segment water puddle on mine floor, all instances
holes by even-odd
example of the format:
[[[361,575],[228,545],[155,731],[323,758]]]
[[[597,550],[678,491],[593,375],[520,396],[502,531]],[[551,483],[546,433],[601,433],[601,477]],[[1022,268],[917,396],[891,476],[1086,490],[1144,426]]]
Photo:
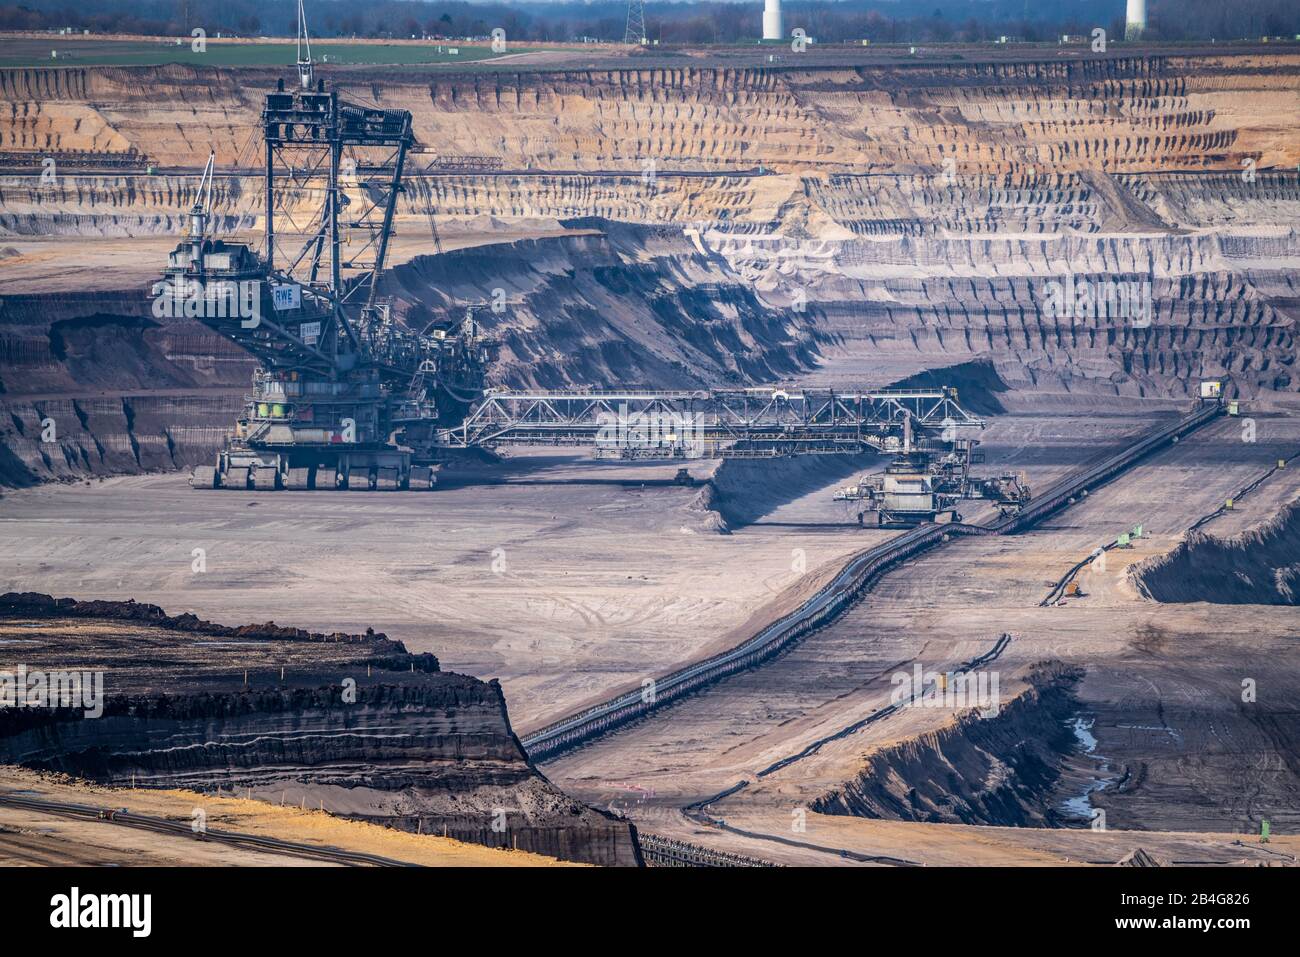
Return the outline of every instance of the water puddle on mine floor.
[[[1110,769],[1105,759],[1095,753],[1099,742],[1092,732],[1096,718],[1091,719],[1076,715],[1069,723],[1078,744],[1080,753],[1091,758],[1097,762],[1097,772],[1085,777],[1083,793],[1062,801],[1060,809],[1068,816],[1088,821],[1093,821],[1095,810],[1091,802],[1091,795],[1104,789],[1113,782],[1114,777],[1108,773]]]

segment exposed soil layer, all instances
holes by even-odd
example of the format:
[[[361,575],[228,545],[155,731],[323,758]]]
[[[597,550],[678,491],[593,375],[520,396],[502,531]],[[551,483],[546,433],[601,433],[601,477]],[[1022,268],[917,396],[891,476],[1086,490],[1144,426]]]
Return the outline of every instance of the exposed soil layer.
[[[230,795],[178,790],[106,787],[78,777],[0,765],[0,796],[84,806],[192,823],[200,817],[210,832],[245,834],[303,845],[351,851],[418,866],[514,867],[519,866],[576,866],[574,862],[446,839],[405,833],[385,826],[341,818],[312,807],[274,803]],[[287,854],[267,847],[233,846],[219,840],[196,841],[189,826],[176,833],[140,829],[100,819],[77,819],[51,809],[0,803],[0,866],[239,866],[287,867],[336,866],[296,851]]]
[[[639,863],[632,827],[566,797],[530,765],[510,724],[500,684],[439,671],[433,655],[408,655],[400,644],[380,636],[318,635],[269,625],[230,630],[129,603],[72,603],[41,596],[5,596],[0,605],[0,642],[5,672],[103,672],[102,714],[84,705],[7,707],[0,711],[0,762],[71,774],[105,785],[221,791],[326,810],[333,814],[415,831],[606,865]]]
[[[1300,605],[1300,501],[1291,503],[1271,518],[1255,527],[1227,537],[1196,531],[1167,553],[1147,560],[1131,569],[1132,580],[1143,596],[1161,602],[1209,602],[1217,604],[1251,604]]]
[[[479,310],[478,319],[503,342],[491,383],[550,387],[743,385],[795,379],[839,362],[854,368],[853,385],[883,385],[926,370],[992,369],[1003,406],[1178,400],[1195,394],[1200,378],[1225,377],[1229,394],[1299,404],[1295,325],[1300,315],[1300,134],[1300,56],[1257,52],[1246,55],[1164,55],[971,61],[710,68],[688,59],[675,68],[452,72],[325,70],[345,98],[411,111],[417,137],[444,156],[499,161],[499,172],[411,176],[402,193],[385,293],[413,327],[506,292],[506,313]],[[254,170],[260,102],[282,71],[171,67],[0,70],[0,150],[29,154],[147,155],[159,175],[64,172],[54,179],[18,175],[0,186],[0,224],[6,277],[0,311],[0,485],[181,468],[210,460],[239,408],[253,367],[248,358],[192,321],[152,318],[148,292],[196,194],[194,170],[213,148],[225,174],[214,184],[214,224],[226,236],[256,241],[264,192]],[[1090,290],[1120,283],[1146,290],[1140,310],[1063,316],[1047,306],[1052,282]],[[285,188],[289,212],[316,199],[312,190]]]
[[[822,241],[788,236],[774,246],[714,228],[697,245],[677,227],[666,229],[604,222],[605,235],[573,235],[462,250],[398,265],[384,282],[398,313],[417,329],[504,290],[511,303],[503,315],[480,309],[478,320],[503,343],[488,380],[502,386],[683,388],[792,381],[840,367],[839,387],[956,384],[979,408],[1064,407],[1142,399],[1159,403],[1188,398],[1202,378],[1226,377],[1228,392],[1267,403],[1300,401],[1295,352],[1300,233],[1175,236],[968,238]],[[141,291],[94,297],[51,294],[0,299],[0,485],[183,468],[212,460],[242,403],[254,365],[248,357],[192,320],[158,320],[149,316]],[[1070,279],[1081,287],[1118,281],[1150,284],[1152,316],[1054,317],[1043,303],[1048,284]],[[1261,223],[1269,206],[1258,196],[1244,208]]]
[[[956,390],[959,402],[969,412],[983,416],[994,416],[1008,411],[999,399],[999,395],[1009,391],[1009,387],[999,376],[991,360],[982,359],[925,371],[904,378],[891,384],[890,388],[903,390],[947,387]]]
[[[1296,163],[1295,141],[1281,132],[1297,128],[1299,57],[1284,52],[1246,56],[1125,55],[1065,60],[1055,56],[1011,62],[912,62],[895,65],[780,66],[717,68],[686,62],[677,67],[503,72],[430,72],[376,68],[359,71],[322,68],[321,74],[349,100],[413,111],[416,136],[443,154],[499,157],[506,170],[590,170],[627,168],[646,155],[658,158],[662,169],[738,168],[913,171],[954,158],[962,170],[996,170],[1038,164],[1058,169],[1239,169],[1241,156],[1257,157],[1261,167]],[[214,149],[223,168],[249,158],[248,131],[257,125],[262,91],[285,76],[286,69],[209,69],[173,65],[135,68],[26,68],[0,71],[0,97],[15,104],[0,126],[0,149],[137,152],[164,167],[186,164]]]
[[[1059,669],[1030,676],[1028,689],[986,717],[978,709],[960,715],[952,725],[882,749],[865,757],[859,777],[815,801],[810,808],[821,813],[926,822],[1024,826],[1051,824],[1058,819],[1051,802],[1064,762],[1077,745],[1066,721],[1078,706],[1072,690],[1083,673]]]
[[[704,500],[725,520],[727,527],[740,527],[761,520],[792,499],[812,493],[825,493],[828,482],[840,481],[846,484],[877,461],[877,454],[866,452],[858,454],[796,456],[771,460],[738,458],[723,460],[715,470],[710,483],[711,488]]]
[[[502,344],[488,380],[494,385],[560,388],[576,386],[673,388],[736,385],[790,378],[810,368],[816,355],[817,331],[760,301],[753,287],[713,258],[699,256],[684,236],[608,224],[611,234],[513,243],[420,258],[392,270],[383,283],[398,315],[420,330],[436,317],[462,317],[465,303],[491,299],[494,289],[505,289],[511,305],[504,316],[482,309],[476,317]],[[240,409],[255,365],[248,356],[192,319],[153,319],[143,289],[112,294],[93,306],[85,297],[19,296],[0,302],[0,486],[182,468],[211,461]]]
[[[29,592],[0,594],[0,618],[29,617],[35,619],[85,618],[140,623],[170,630],[213,636],[252,639],[268,641],[322,642],[363,644],[378,655],[392,655],[395,669],[409,665],[422,672],[438,672],[438,659],[432,654],[409,655],[401,643],[389,640],[386,635],[369,630],[363,635],[336,632],[328,635],[295,628],[282,627],[270,622],[233,627],[219,625],[199,618],[191,613],[171,617],[158,605],[128,601],[79,600]]]
[[[193,320],[156,320],[150,317],[146,286],[137,290],[73,295],[8,296],[0,300],[0,485],[22,486],[44,481],[173,469],[209,462],[231,427],[256,364],[249,355]]]
[[[1286,620],[1281,610],[1265,615],[1266,605],[1235,605],[1230,612],[1223,606],[1208,606],[1219,613],[1172,620],[1160,613],[1132,629],[1121,653],[1110,660],[1091,662],[1078,690],[1081,712],[1088,716],[1090,738],[1096,741],[1091,782],[1075,774],[1074,795],[1088,792],[1085,805],[1105,811],[1107,827],[1146,830],[1216,830],[1258,835],[1263,819],[1278,830],[1293,833],[1300,822],[1300,721],[1294,705],[1300,674],[1294,651],[1300,636],[1300,623]]]
[[[215,621],[234,610],[254,621],[297,622],[313,631],[364,632],[368,626],[401,638],[408,650],[435,653],[446,670],[502,679],[514,724],[522,734],[644,679],[672,661],[729,648],[768,623],[788,591],[862,546],[853,535],[830,536],[821,526],[756,525],[727,536],[715,533],[717,514],[694,503],[710,486],[688,488],[673,482],[678,463],[593,460],[585,450],[534,450],[479,469],[464,468],[434,492],[370,495],[351,492],[195,492],[181,475],[112,478],[92,485],[44,485],[8,492],[0,503],[0,591],[47,591],[116,601],[129,596]],[[194,548],[205,549],[206,571],[195,572]],[[812,504],[829,504],[829,491],[816,490]],[[691,462],[691,473],[702,481],[707,466]]]
[[[506,291],[507,312],[476,315],[504,344],[490,380],[501,385],[683,386],[811,381],[849,386],[957,384],[969,408],[1002,418],[985,437],[990,466],[1026,470],[1036,491],[1143,430],[1213,377],[1258,409],[1300,406],[1295,333],[1300,307],[1300,56],[1257,54],[796,68],[337,74],[344,97],[412,110],[420,142],[501,162],[501,174],[413,176],[402,198],[385,294],[413,327]],[[710,812],[788,838],[792,811],[821,802],[814,861],[893,826],[882,853],[908,858],[930,821],[1046,825],[1065,822],[1066,803],[1105,811],[1111,828],[1166,830],[1143,853],[1194,862],[1201,830],[1255,834],[1262,818],[1290,827],[1300,803],[1295,715],[1295,516],[1242,536],[1177,542],[1186,528],[1294,445],[1294,434],[1239,451],[1223,425],[1160,454],[1023,537],[963,540],[891,572],[865,600],[786,655],[546,767],[567,791],[598,807],[634,792],[631,820],[682,837],[682,807],[742,783]],[[844,529],[829,494],[871,457],[724,464],[702,490],[670,488],[671,474],[535,458],[533,475],[494,464],[501,482],[374,501],[334,494],[197,496],[163,478],[112,480],[105,489],[29,489],[7,495],[9,586],[196,603],[356,630],[373,621],[478,674],[501,674],[524,728],[747,637],[880,534]],[[282,70],[0,70],[0,150],[143,152],[167,172],[18,177],[0,187],[0,486],[184,467],[211,457],[241,402],[253,364],[194,323],[154,319],[146,293],[194,197],[193,167],[214,147],[221,165],[214,212],[224,235],[254,238],[264,210],[252,164],[261,96]],[[72,668],[98,655],[118,696],[92,737],[76,715],[9,735],[42,768],[70,762],[105,781],[229,788],[417,831],[438,830],[603,862],[628,863],[630,831],[566,797],[526,764],[495,686],[429,669],[367,640],[206,632],[182,619],[77,618],[52,605],[0,633],[0,650]],[[941,670],[985,652],[1008,629],[1006,706],[992,719],[917,708],[842,736],[889,699],[891,675],[918,662]],[[1113,564],[1159,555],[1131,579],[1124,568],[1089,572],[1080,595],[1044,608],[1037,602],[1061,573],[1138,521],[1149,532]],[[1052,282],[1091,288],[1129,282],[1150,292],[1142,312],[1062,314],[1046,305]],[[1079,835],[1100,862],[1133,853],[1134,840],[1041,826],[1018,830]],[[1037,836],[1029,858],[1050,863],[1084,843]],[[193,545],[210,547],[213,574],[187,575]],[[963,863],[941,838],[929,838],[924,860]],[[1264,860],[1220,840],[1213,861]],[[1015,685],[1043,660],[1074,669]],[[357,678],[357,703],[333,701],[348,677]],[[1086,716],[1095,753],[1079,749],[1078,716]]]
[[[702,255],[680,230],[656,230],[592,219],[573,224],[600,230],[595,234],[481,246],[418,259],[394,269],[384,282],[384,291],[397,299],[397,312],[412,328],[425,328],[432,319],[455,315],[460,303],[487,300],[500,288],[510,303],[500,315],[484,308],[475,317],[502,342],[490,381],[503,385],[560,388],[582,384],[610,387],[651,386],[659,388],[738,385],[789,378],[810,368],[819,338],[813,325],[765,303],[753,285],[718,261]]]

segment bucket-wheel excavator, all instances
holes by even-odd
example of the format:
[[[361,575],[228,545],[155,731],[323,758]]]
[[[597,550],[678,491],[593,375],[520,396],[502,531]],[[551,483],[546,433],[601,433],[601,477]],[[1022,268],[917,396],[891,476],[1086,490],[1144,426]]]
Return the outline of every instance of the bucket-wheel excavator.
[[[479,392],[491,348],[470,316],[415,332],[398,322],[377,292],[386,259],[406,156],[414,141],[410,112],[353,105],[315,79],[304,12],[299,2],[297,87],[268,93],[262,114],[265,161],[264,239],[259,249],[213,237],[211,200],[216,157],[210,157],[189,220],[189,236],[170,256],[163,281],[155,286],[155,307],[193,318],[239,345],[259,361],[251,395],[215,466],[196,469],[190,483],[200,488],[404,488],[430,485],[437,429],[455,425]]]

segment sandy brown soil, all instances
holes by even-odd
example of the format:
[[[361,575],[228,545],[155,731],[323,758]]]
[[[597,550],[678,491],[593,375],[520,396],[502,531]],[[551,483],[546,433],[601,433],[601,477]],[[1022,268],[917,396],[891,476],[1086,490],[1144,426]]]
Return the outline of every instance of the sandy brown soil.
[[[673,820],[655,823],[656,832],[682,840],[796,866],[857,865],[872,866],[874,862],[857,860],[842,853],[895,859],[928,866],[1112,866],[1139,847],[1146,850],[1164,864],[1212,866],[1296,866],[1300,861],[1300,837],[1275,835],[1266,846],[1246,835],[1228,833],[1136,832],[986,827],[867,820],[807,813],[803,832],[794,832],[791,811],[741,808],[727,814],[728,823],[740,830],[767,837],[751,837]]]
[[[526,852],[490,849],[437,836],[417,836],[366,823],[342,820],[317,811],[191,792],[100,788],[56,776],[7,767],[0,769],[0,794],[113,809],[125,808],[139,814],[192,822],[194,809],[202,809],[211,828],[374,855],[425,866],[577,866]],[[0,865],[233,866],[334,866],[321,861],[132,829],[107,823],[82,821],[0,805]]]
[[[119,237],[62,236],[56,237],[5,237],[0,246],[7,254],[0,257],[4,274],[1,290],[7,295],[74,293],[94,288],[136,290],[141,301],[148,300],[151,287],[159,278],[161,265],[176,245],[176,236],[132,236],[128,242]],[[586,235],[592,231],[522,225],[496,229],[442,228],[436,242],[425,229],[423,236],[415,232],[395,238],[389,248],[389,263],[395,266],[417,257],[493,243],[571,235]],[[232,234],[229,239],[258,243],[257,234]]]
[[[1259,404],[1261,441],[1247,446],[1225,420],[1021,537],[961,540],[889,574],[861,605],[786,655],[547,766],[558,784],[596,805],[620,808],[653,831],[787,861],[842,861],[838,849],[938,863],[1110,861],[1140,845],[1173,862],[1281,860],[1296,851],[1238,846],[1268,816],[1282,832],[1297,825],[1294,621],[1286,609],[1142,602],[1125,568],[1175,545],[1187,527],[1300,442],[1295,419],[1262,415],[1295,404],[1300,201],[1296,178],[1299,57],[1291,50],[1090,58],[1074,50],[955,51],[899,62],[897,51],[826,51],[757,68],[762,52],[701,49],[627,58],[604,50],[516,59],[504,72],[332,72],[346,96],[413,111],[417,135],[449,155],[490,155],[505,173],[413,178],[399,210],[390,289],[411,314],[461,308],[500,283],[521,301],[491,327],[505,342],[493,375],[512,382],[593,383],[808,380],[875,387],[933,368],[967,389],[977,358],[1011,387],[986,438],[987,468],[1023,470],[1036,490],[1156,424],[1213,375]],[[735,644],[806,595],[854,553],[892,533],[859,531],[829,494],[852,474],[736,473],[726,537],[664,467],[596,464],[565,453],[528,453],[496,475],[456,476],[428,496],[193,494],[176,474],[6,492],[0,504],[0,588],[147,600],[224,621],[268,618],[322,630],[378,628],[464,672],[502,678],[515,728],[523,732],[683,662]],[[176,169],[157,176],[67,176],[52,190],[27,177],[0,187],[5,373],[0,467],[9,482],[162,469],[211,459],[249,370],[202,330],[131,323],[193,197],[193,165],[213,147],[222,166],[248,165],[259,96],[279,72],[178,70],[0,71],[0,148],[141,151]],[[1040,661],[1082,670],[1071,695],[1097,746],[1063,759],[1039,790],[991,801],[1014,776],[997,750],[959,757],[952,711],[918,708],[860,730],[761,778],[758,771],[858,722],[889,699],[890,675],[915,663],[942,670],[987,651],[1004,630],[1015,639],[997,664],[1010,697]],[[1155,322],[1063,320],[1043,312],[1043,282],[1066,275],[1150,280]],[[839,794],[841,808],[874,808],[873,784],[918,820],[876,822],[808,813],[807,849],[782,844],[792,812]],[[1079,802],[1108,812],[1110,833],[916,823],[1002,813],[1063,820]],[[1079,580],[1088,596],[1038,608],[1054,581],[1097,546],[1139,521],[1148,535]],[[256,231],[260,190],[251,178],[221,177],[215,206],[228,233]],[[1229,533],[1264,519],[1297,489],[1288,471],[1209,527]],[[765,839],[704,830],[679,809],[742,781],[748,786],[708,812]],[[73,424],[61,455],[31,438],[45,414]],[[1257,709],[1237,706],[1241,677],[1261,679]],[[179,122],[159,98],[203,103]],[[663,175],[648,185],[638,171],[648,157]],[[193,548],[205,548],[208,571],[191,572]],[[883,754],[882,782],[859,778]]]
[[[1293,83],[1300,58],[1291,48],[1258,56],[1193,55],[1080,57],[1073,51],[1010,51],[999,64],[985,51],[976,62],[957,62],[950,56],[881,63],[872,51],[817,52],[767,63],[765,51],[751,48],[717,71],[726,54],[702,48],[690,56],[620,58],[609,70],[514,69],[498,72],[380,69],[319,72],[361,104],[412,108],[417,138],[445,154],[501,157],[507,169],[638,169],[641,157],[655,156],[663,168],[729,170],[750,168],[913,171],[954,155],[965,172],[1042,165],[1072,170],[1102,165],[1110,169],[1240,169],[1239,156],[1259,155],[1261,167],[1295,163],[1294,123],[1300,102]],[[17,105],[0,124],[0,148],[138,151],[164,167],[194,165],[214,147],[222,166],[236,165],[261,103],[240,88],[267,89],[288,69],[224,70],[174,67],[0,70],[0,97]],[[1107,108],[1118,95],[1127,104],[1123,112]]]
[[[500,686],[440,670],[433,655],[411,655],[382,635],[315,634],[263,624],[228,628],[189,618],[163,616],[157,607],[129,602],[53,602],[46,596],[6,596],[0,615],[0,676],[28,673],[92,673],[92,696],[82,691],[67,710],[0,706],[0,763],[71,775],[105,786],[184,790],[314,808],[342,818],[590,863],[625,867],[638,861],[630,829],[564,796],[534,769],[513,732]]]

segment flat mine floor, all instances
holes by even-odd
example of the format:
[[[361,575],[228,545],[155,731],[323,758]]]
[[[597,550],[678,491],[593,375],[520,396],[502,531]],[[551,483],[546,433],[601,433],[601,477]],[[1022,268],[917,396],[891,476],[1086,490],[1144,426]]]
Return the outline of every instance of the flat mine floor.
[[[575,452],[518,453],[497,471],[452,472],[437,490],[427,493],[194,491],[182,475],[117,478],[79,485],[49,485],[8,493],[0,501],[0,590],[152,602],[175,614],[187,612],[224,624],[274,621],[314,630],[383,631],[415,652],[437,653],[445,669],[503,681],[515,730],[523,733],[643,680],[738,643],[799,601],[852,554],[898,532],[859,529],[854,515],[831,497],[852,471],[795,490],[766,490],[766,513],[726,536],[712,531],[695,503],[701,490],[672,484],[677,465],[609,463]],[[1150,414],[1105,417],[1009,416],[993,421],[982,437],[991,469],[1021,468],[1039,487],[1152,426]],[[967,509],[971,520],[989,517],[990,510]],[[195,572],[198,548],[206,571]]]
[[[468,484],[419,494],[195,492],[181,475],[117,478],[88,485],[46,486],[6,494],[0,504],[0,588],[91,598],[137,599],[223,623],[276,621],[314,630],[383,631],[415,651],[437,653],[445,670],[503,679],[515,728],[522,732],[685,660],[728,647],[791,600],[787,594],[865,544],[852,529],[834,538],[811,528],[759,528],[728,536],[709,531],[690,505],[701,490],[671,484],[676,467],[608,465],[575,455],[530,456],[528,466],[504,469],[501,484]],[[203,549],[206,571],[195,572],[194,549]]]

